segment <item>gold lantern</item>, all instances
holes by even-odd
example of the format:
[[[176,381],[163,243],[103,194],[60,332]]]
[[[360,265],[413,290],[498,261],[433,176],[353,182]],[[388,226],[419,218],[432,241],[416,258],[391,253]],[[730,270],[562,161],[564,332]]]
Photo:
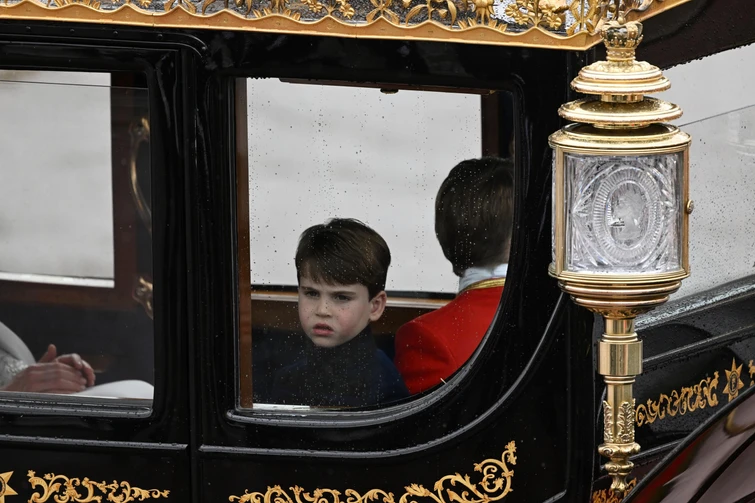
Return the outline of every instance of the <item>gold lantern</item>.
[[[689,135],[664,122],[681,117],[679,106],[644,95],[669,89],[670,83],[656,66],[635,60],[635,50],[642,38],[642,25],[637,22],[626,22],[621,12],[604,24],[601,32],[607,51],[607,61],[600,61],[583,68],[571,84],[574,89],[591,97],[562,105],[558,111],[561,116],[573,122],[550,136],[550,144],[554,151],[553,170],[553,260],[548,271],[577,304],[603,316],[606,330],[598,343],[598,371],[604,378],[608,392],[603,403],[604,423],[604,441],[598,451],[608,459],[604,467],[612,477],[612,489],[618,492],[626,490],[626,478],[634,466],[628,458],[640,451],[634,438],[635,404],[632,388],[636,376],[642,372],[642,344],[634,329],[634,317],[665,302],[689,274],[688,245],[688,221],[692,206],[688,191]]]

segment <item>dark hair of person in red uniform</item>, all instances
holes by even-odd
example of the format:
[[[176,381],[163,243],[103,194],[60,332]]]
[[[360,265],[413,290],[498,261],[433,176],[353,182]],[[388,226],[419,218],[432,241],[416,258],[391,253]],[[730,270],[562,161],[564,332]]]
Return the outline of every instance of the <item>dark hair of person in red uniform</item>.
[[[454,273],[460,277],[460,291],[455,299],[440,309],[423,315],[401,326],[395,337],[395,362],[409,391],[414,394],[427,390],[443,382],[461,367],[475,351],[490,325],[497,310],[505,280],[513,223],[513,163],[509,160],[488,157],[463,161],[453,168],[439,189],[435,207],[435,228],[437,237],[445,256],[451,263]]]

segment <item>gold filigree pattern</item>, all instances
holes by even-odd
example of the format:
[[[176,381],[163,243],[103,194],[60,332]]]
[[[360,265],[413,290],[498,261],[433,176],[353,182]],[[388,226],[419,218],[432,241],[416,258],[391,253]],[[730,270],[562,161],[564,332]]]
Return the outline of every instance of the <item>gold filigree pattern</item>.
[[[681,416],[708,407],[715,407],[719,404],[718,389],[720,372],[716,371],[712,377],[707,377],[695,385],[675,390],[668,394],[661,394],[657,400],[648,399],[647,402],[636,407],[635,414],[637,426],[649,424],[667,417]],[[744,363],[737,365],[736,358],[732,358],[731,369],[725,369],[726,382],[721,392],[728,396],[729,402],[738,396],[740,390],[746,386],[742,378]],[[749,360],[748,369],[750,380],[750,386],[755,385],[755,369],[754,360]]]
[[[501,500],[512,491],[513,470],[508,467],[516,464],[516,444],[512,440],[506,446],[500,460],[491,458],[474,465],[474,470],[483,474],[480,483],[474,484],[468,475],[453,474],[444,476],[434,483],[432,491],[419,484],[411,484],[406,487],[397,503],[420,503],[416,498],[423,498],[429,503],[490,503]],[[344,490],[345,499],[341,498],[341,492],[335,489],[317,488],[310,493],[298,486],[290,487],[290,494],[280,486],[267,487],[267,492],[250,492],[246,489],[243,495],[230,495],[229,502],[248,503],[368,503],[373,502],[396,503],[395,494],[379,489],[374,489],[361,493],[353,489]],[[459,488],[455,490],[450,487]]]
[[[743,364],[736,366],[736,360],[732,358],[732,365],[731,370],[726,370],[726,385],[723,392],[729,396],[729,402],[738,396],[739,390],[743,388],[744,384],[741,379],[741,375]]]
[[[634,434],[635,408],[633,399],[632,404],[625,401],[621,403],[618,409],[616,420],[617,432],[615,437],[613,433],[613,411],[611,405],[607,402],[603,400],[604,420],[604,442],[608,444],[618,443],[623,444],[634,443]]]
[[[646,424],[650,424],[658,420],[664,419],[667,415],[672,417],[705,408],[717,406],[719,402],[716,392],[719,380],[719,372],[715,371],[713,378],[707,377],[695,385],[672,391],[669,395],[661,394],[657,400],[648,399],[645,404],[640,404],[636,409],[636,423],[638,427]]]
[[[601,489],[592,493],[591,503],[621,503],[626,496],[637,483],[637,479],[635,478],[628,482],[627,489],[620,494],[616,494],[616,492],[610,489]]]
[[[614,443],[613,430],[613,417],[612,408],[607,401],[603,401],[604,421],[604,443]]]
[[[631,404],[628,402],[622,402],[617,417],[617,440],[621,443],[633,443],[635,438],[634,432],[635,410],[635,400],[633,399]]]
[[[36,476],[34,470],[27,473],[32,489],[39,487],[29,499],[29,503],[43,503],[51,499],[57,503],[87,503],[94,502],[101,503],[103,498],[112,503],[127,503],[135,501],[142,501],[152,498],[168,498],[169,490],[149,489],[144,489],[137,487],[132,487],[129,482],[125,481],[118,482],[114,481],[110,483],[93,481],[86,477],[82,479],[49,473],[40,478]]]
[[[412,39],[502,45],[530,46],[580,50],[586,49],[600,41],[599,27],[611,14],[604,0],[485,0],[374,0],[358,2],[350,0],[166,0],[159,2],[152,0],[0,0],[0,18],[53,20],[59,22],[112,23],[167,28],[192,28],[259,31],[285,33],[390,39]],[[690,0],[624,0],[635,11],[632,17],[641,20]]]

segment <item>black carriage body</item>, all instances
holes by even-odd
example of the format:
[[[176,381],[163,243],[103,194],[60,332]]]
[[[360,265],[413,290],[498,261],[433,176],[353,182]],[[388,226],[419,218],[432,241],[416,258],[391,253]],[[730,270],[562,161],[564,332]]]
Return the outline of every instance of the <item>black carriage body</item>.
[[[596,450],[603,421],[598,412],[603,387],[594,369],[594,341],[602,328],[589,312],[575,306],[546,273],[551,254],[551,154],[546,137],[562,125],[555,111],[573,96],[568,84],[582,66],[598,56],[596,49],[583,53],[542,49],[238,32],[173,30],[3,20],[0,24],[0,67],[10,69],[123,72],[143,75],[149,93],[154,304],[155,395],[152,410],[4,399],[0,405],[0,472],[14,472],[7,484],[23,499],[52,485],[44,474],[65,475],[67,479],[126,482],[133,487],[159,491],[147,497],[196,502],[243,501],[396,501],[483,501],[503,488],[484,485],[489,468],[511,489],[501,499],[513,502],[587,502],[605,487]],[[371,411],[298,414],[272,411],[238,413],[237,334],[239,327],[237,192],[236,79],[251,77],[510,91],[514,97],[516,208],[510,272],[497,319],[460,379],[411,403]],[[639,334],[646,340],[646,374],[638,379],[637,397],[650,408],[637,432],[644,451],[637,459],[639,478],[707,418],[709,412],[691,413],[672,427],[650,418],[660,395],[698,383],[742,361],[755,356],[755,293],[750,292],[717,304],[652,321]],[[747,22],[732,23],[724,9],[704,1],[694,1],[647,22],[642,58],[667,67],[755,40]]]

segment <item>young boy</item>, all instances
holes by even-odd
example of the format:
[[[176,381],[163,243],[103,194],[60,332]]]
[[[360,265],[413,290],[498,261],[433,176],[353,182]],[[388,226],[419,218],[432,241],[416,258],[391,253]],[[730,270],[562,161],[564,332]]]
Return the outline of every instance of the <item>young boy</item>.
[[[300,323],[310,342],[302,359],[275,374],[272,391],[273,403],[294,404],[329,407],[358,407],[382,404],[409,396],[408,392],[396,368],[387,356],[377,348],[370,331],[370,323],[378,320],[384,312],[387,298],[385,290],[387,272],[391,259],[389,248],[381,236],[361,222],[351,219],[332,219],[326,223],[310,227],[301,235],[295,258],[299,287],[298,292],[298,308]]]
[[[435,220],[436,234],[444,254],[451,263],[455,274],[460,277],[459,292],[455,299],[440,309],[421,316],[400,327],[395,338],[395,362],[410,392],[414,394],[436,386],[454,373],[466,362],[478,346],[490,325],[497,310],[505,281],[512,229],[513,201],[513,165],[511,161],[495,158],[483,158],[464,161],[454,167],[442,184],[436,197]]]

